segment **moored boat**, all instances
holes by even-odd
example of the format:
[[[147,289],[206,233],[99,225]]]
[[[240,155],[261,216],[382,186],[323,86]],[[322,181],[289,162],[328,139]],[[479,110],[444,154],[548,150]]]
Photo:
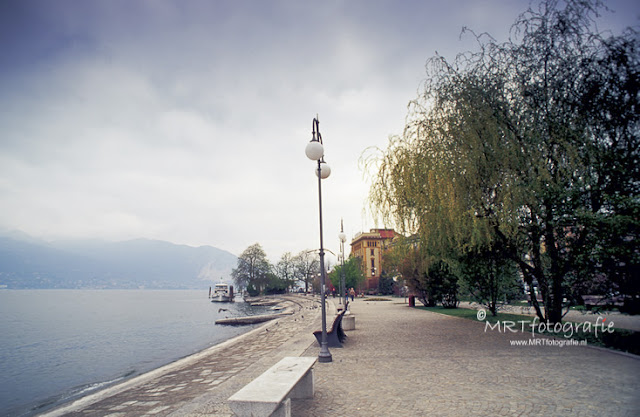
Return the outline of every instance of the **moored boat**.
[[[214,286],[213,294],[212,292],[211,297],[211,302],[234,302],[234,295],[233,286],[225,283],[219,283]]]

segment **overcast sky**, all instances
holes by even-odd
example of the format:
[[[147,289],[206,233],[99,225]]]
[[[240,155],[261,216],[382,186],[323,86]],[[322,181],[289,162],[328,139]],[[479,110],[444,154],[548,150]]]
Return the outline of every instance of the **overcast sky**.
[[[322,182],[325,248],[337,253],[341,217],[348,237],[377,226],[365,210],[369,184],[357,162],[367,147],[386,147],[390,135],[402,133],[408,102],[415,97],[425,76],[424,63],[437,52],[450,59],[473,46],[472,38],[459,36],[463,25],[504,41],[515,18],[529,5],[528,1],[505,0],[345,1],[180,1],[0,0],[0,229],[20,230],[47,241],[64,238],[157,239],[194,246],[211,245],[238,255],[252,243],[260,243],[274,263],[284,253],[319,248],[318,189],[313,164],[303,152],[311,136],[312,119],[318,114],[331,176]],[[601,27],[638,25],[638,8],[634,1],[607,1],[616,14],[606,14]]]

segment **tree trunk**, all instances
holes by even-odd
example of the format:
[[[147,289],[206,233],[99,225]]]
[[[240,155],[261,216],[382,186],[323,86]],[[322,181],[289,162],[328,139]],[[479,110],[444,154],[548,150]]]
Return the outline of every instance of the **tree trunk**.
[[[560,323],[562,318],[562,310],[563,290],[562,286],[563,278],[563,272],[561,267],[560,256],[558,249],[557,242],[556,230],[552,223],[552,218],[553,214],[550,200],[544,202],[547,209],[547,217],[545,227],[545,236],[546,250],[550,260],[549,271],[548,276],[552,282],[545,281],[547,293],[545,300],[545,308],[547,312],[547,318],[552,323]]]

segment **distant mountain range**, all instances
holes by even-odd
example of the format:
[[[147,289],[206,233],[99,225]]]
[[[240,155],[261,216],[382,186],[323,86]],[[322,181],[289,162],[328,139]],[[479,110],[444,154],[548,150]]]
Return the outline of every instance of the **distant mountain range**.
[[[18,289],[93,288],[127,289],[132,288],[171,289],[193,289],[206,288],[219,280],[229,281],[231,270],[237,266],[237,257],[229,252],[209,246],[194,247],[155,240],[139,239],[120,242],[110,242],[98,240],[77,240],[46,242],[20,232],[0,232],[0,288]]]

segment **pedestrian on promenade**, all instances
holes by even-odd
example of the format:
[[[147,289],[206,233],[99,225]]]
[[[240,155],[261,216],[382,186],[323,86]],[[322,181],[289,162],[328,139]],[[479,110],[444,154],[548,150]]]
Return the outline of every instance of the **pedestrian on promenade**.
[[[355,293],[355,291],[353,287],[349,290],[349,292],[351,299],[352,303],[354,301]]]

